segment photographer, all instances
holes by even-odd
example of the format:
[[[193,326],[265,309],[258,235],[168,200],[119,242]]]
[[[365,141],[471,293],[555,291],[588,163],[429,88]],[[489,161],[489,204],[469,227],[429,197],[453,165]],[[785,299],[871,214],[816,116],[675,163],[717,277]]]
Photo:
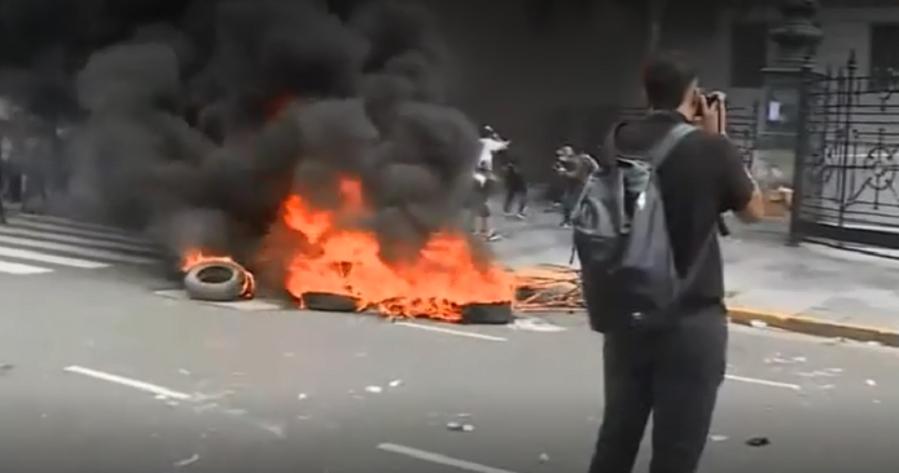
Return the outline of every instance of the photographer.
[[[695,473],[707,438],[717,395],[726,367],[727,325],[721,257],[716,230],[720,214],[731,210],[747,223],[760,219],[763,213],[763,199],[734,145],[724,135],[726,112],[723,94],[704,95],[699,88],[696,71],[677,55],[662,55],[652,60],[644,70],[643,81],[652,112],[644,118],[617,127],[613,143],[621,154],[647,156],[680,124],[694,124],[697,129],[690,130],[672,147],[656,171],[665,214],[666,229],[679,282],[683,285],[675,304],[664,311],[666,324],[651,329],[635,324],[612,328],[604,333],[605,412],[590,471],[594,473],[631,472],[649,415],[654,416],[652,473]],[[616,163],[601,162],[604,167]]]
[[[590,175],[598,169],[596,161],[589,154],[583,153],[575,154],[572,148],[567,146],[561,150],[556,166],[556,172],[560,174],[564,184],[563,204],[563,220],[561,224],[564,228],[571,226],[571,216],[576,202],[583,187]]]

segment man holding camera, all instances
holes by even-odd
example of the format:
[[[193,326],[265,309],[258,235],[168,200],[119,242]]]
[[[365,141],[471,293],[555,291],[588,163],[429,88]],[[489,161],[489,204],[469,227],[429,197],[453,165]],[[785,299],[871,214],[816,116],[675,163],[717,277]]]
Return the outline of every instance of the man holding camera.
[[[581,191],[588,177],[599,168],[591,156],[585,153],[576,153],[571,146],[564,146],[557,151],[557,160],[554,166],[554,170],[561,177],[563,184],[563,194],[562,201],[563,219],[560,225],[567,228],[571,226],[571,218],[574,207]]]
[[[676,143],[657,170],[659,189],[663,197],[667,229],[677,274],[686,285],[670,311],[670,323],[661,328],[630,326],[604,333],[605,412],[590,473],[626,473],[632,470],[650,412],[654,419],[652,473],[695,473],[707,439],[718,391],[726,369],[727,327],[720,248],[715,232],[720,214],[731,210],[747,223],[760,219],[763,211],[763,199],[734,145],[725,137],[726,111],[723,94],[703,95],[694,69],[676,55],[661,55],[647,64],[642,81],[652,110],[645,118],[619,126],[614,144],[622,153],[645,154],[664,140],[677,125],[687,123],[696,127]]]

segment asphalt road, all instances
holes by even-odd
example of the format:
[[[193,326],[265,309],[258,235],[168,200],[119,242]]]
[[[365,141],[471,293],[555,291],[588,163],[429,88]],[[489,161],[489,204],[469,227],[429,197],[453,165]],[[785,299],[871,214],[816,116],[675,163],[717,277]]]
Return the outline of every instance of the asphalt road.
[[[580,316],[560,314],[546,318],[566,331],[538,332],[501,327],[460,327],[392,324],[373,316],[282,311],[243,311],[160,297],[152,291],[171,286],[138,270],[113,267],[96,271],[64,270],[38,275],[0,275],[0,471],[13,473],[250,472],[410,473],[429,472],[585,472],[601,413],[601,337],[589,332]],[[734,327],[731,335],[730,378],[724,386],[702,472],[747,472],[885,473],[899,470],[899,350],[832,342],[777,332]],[[759,436],[771,439],[769,447],[747,447],[745,440]],[[471,432],[450,431],[450,422],[472,425]],[[645,472],[650,446],[646,444],[639,463]],[[434,327],[462,333],[427,330]]]

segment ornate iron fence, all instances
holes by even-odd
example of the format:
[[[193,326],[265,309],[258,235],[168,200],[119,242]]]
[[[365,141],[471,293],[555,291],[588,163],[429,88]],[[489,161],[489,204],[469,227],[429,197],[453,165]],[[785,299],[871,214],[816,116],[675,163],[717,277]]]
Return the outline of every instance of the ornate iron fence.
[[[872,76],[859,76],[853,53],[845,66],[825,74],[815,74],[808,67],[804,69],[800,91],[793,217],[791,227],[791,241],[824,240],[828,242],[849,243],[899,249],[899,188],[896,181],[899,174],[899,83]]]

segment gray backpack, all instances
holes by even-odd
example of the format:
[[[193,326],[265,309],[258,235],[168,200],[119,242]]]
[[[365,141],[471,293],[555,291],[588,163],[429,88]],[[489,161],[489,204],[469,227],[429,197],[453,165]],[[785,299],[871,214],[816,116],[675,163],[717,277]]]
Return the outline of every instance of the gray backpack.
[[[666,222],[663,197],[659,189],[657,171],[681,140],[698,129],[683,123],[674,126],[660,142],[644,155],[629,155],[621,153],[616,147],[615,137],[622,124],[617,124],[608,135],[602,151],[605,165],[588,179],[582,190],[572,215],[574,230],[574,248],[581,263],[583,292],[592,328],[600,333],[625,328],[661,328],[673,322],[670,312],[677,302],[682,291],[695,278],[696,262],[684,279],[677,272]]]

